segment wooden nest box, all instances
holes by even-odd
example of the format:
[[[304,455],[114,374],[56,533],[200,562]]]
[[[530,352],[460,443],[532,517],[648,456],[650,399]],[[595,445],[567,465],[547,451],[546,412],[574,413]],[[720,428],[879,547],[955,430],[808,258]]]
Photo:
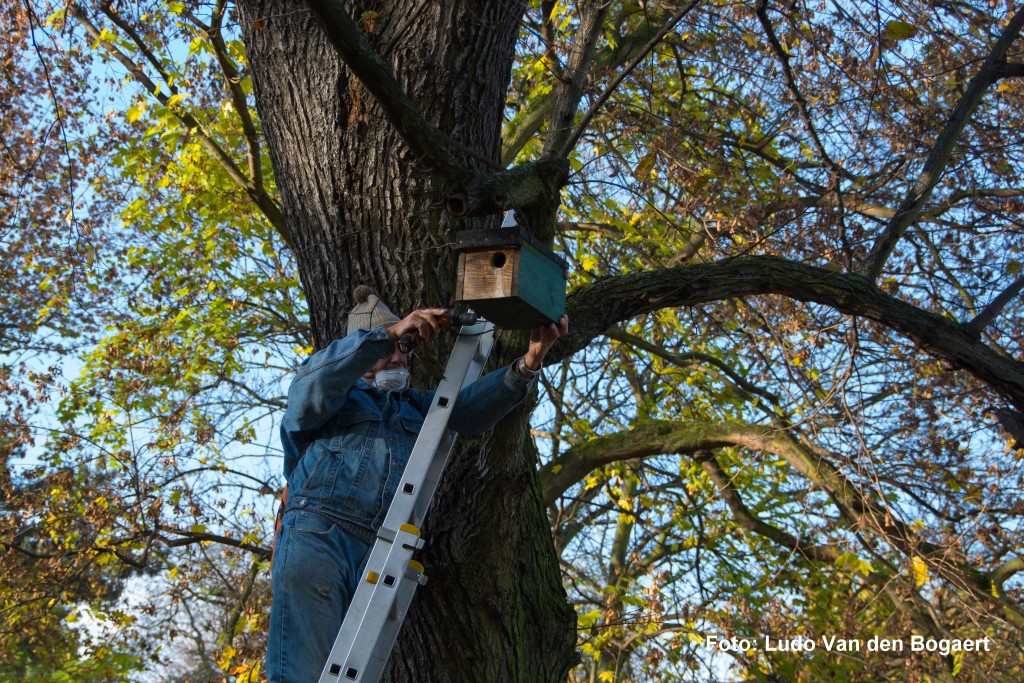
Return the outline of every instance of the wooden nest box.
[[[463,231],[457,234],[455,250],[458,254],[458,271],[455,298],[497,326],[508,329],[530,329],[544,323],[557,322],[564,312],[568,268],[566,262],[515,224],[509,211],[500,229]]]

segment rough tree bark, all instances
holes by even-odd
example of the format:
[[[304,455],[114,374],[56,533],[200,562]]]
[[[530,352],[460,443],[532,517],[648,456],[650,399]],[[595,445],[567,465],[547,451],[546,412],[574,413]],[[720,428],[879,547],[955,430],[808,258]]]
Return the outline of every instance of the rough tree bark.
[[[377,102],[346,67],[308,6],[283,0],[239,0],[240,20],[254,81],[256,97],[310,313],[315,347],[322,347],[343,334],[353,288],[362,282],[375,288],[397,313],[421,305],[449,304],[455,280],[450,246],[454,230],[493,225],[495,218],[454,220],[445,214],[445,198],[456,188],[406,145]],[[428,546],[422,558],[431,581],[419,591],[384,680],[393,681],[563,681],[574,660],[575,614],[566,601],[527,435],[528,408],[507,419],[484,440],[463,451],[450,465],[424,530]],[[526,2],[459,0],[441,3],[409,1],[344,3],[345,8],[432,127],[485,159],[499,160],[501,118],[519,23]],[[482,170],[486,165],[455,147],[449,152],[468,168]],[[499,363],[509,360],[517,350],[515,338],[496,348]]]

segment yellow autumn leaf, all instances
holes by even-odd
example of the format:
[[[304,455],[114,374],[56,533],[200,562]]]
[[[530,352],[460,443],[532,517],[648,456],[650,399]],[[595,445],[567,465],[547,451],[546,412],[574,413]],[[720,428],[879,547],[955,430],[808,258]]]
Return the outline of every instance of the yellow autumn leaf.
[[[914,556],[911,560],[911,572],[916,586],[920,587],[929,580],[929,574],[927,566],[923,560],[919,556]]]
[[[232,666],[228,670],[228,674],[232,675],[236,675],[248,672],[249,668],[248,664],[241,664]]]
[[[146,110],[146,106],[144,102],[139,102],[129,108],[126,112],[126,118],[129,123],[133,123],[139,119]]]
[[[237,651],[233,646],[228,644],[220,654],[217,659],[218,666],[223,670],[227,670]]]

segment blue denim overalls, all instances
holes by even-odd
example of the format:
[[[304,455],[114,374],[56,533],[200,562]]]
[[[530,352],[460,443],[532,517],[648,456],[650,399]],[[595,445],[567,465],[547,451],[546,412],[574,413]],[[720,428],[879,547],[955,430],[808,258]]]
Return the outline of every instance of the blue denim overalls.
[[[265,672],[272,683],[311,683],[318,680],[353,594],[376,531],[383,521],[434,393],[412,389],[382,393],[361,378],[379,360],[391,354],[395,348],[383,326],[370,331],[358,330],[304,360],[289,388],[287,410],[281,426],[288,494],[275,544],[272,572],[273,596]],[[473,434],[489,428],[525,398],[530,384],[509,367],[491,373],[461,390],[448,426],[460,434]]]

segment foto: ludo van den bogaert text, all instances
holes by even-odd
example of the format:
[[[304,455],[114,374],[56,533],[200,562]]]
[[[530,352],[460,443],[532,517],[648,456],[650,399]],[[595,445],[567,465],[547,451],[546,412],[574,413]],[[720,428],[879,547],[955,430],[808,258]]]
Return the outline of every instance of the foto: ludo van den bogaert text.
[[[971,639],[937,639],[913,634],[907,638],[885,638],[878,636],[865,640],[840,638],[836,636],[825,636],[814,638],[799,635],[791,638],[779,638],[767,635],[755,637],[736,638],[717,635],[706,635],[704,647],[724,652],[744,652],[752,650],[761,650],[767,652],[809,652],[819,649],[830,652],[930,652],[946,656],[958,652],[991,652],[992,639],[986,637]]]

